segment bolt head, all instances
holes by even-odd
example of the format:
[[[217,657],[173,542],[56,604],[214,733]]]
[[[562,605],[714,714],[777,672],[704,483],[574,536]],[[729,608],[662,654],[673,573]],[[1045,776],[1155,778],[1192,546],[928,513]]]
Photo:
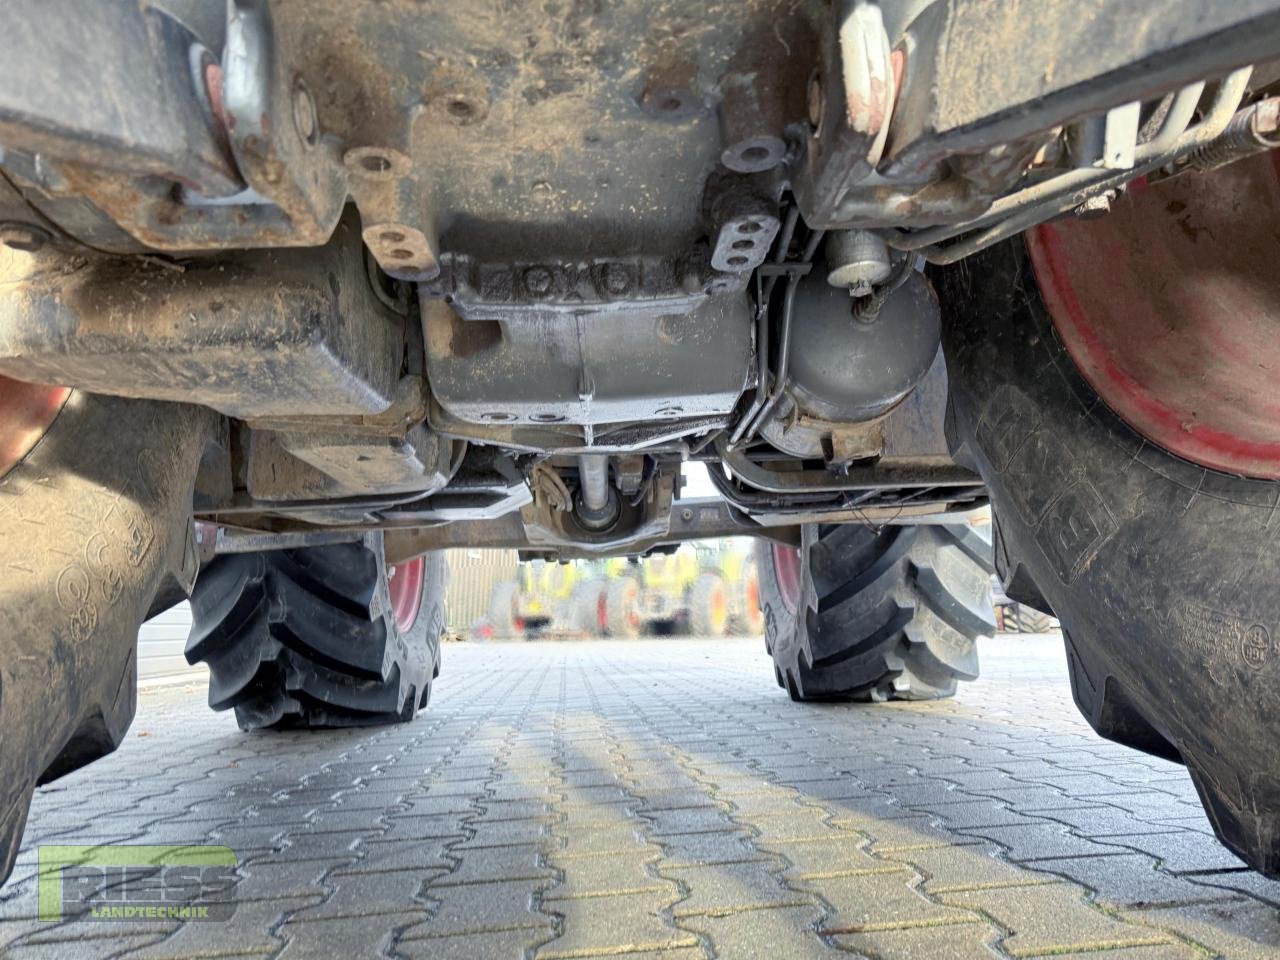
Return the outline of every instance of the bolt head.
[[[32,253],[36,252],[45,246],[51,238],[48,232],[37,226],[21,223],[5,223],[0,225],[0,244],[11,249],[23,252]]]
[[[810,78],[807,89],[807,111],[809,124],[815,132],[821,127],[824,112],[823,99],[823,93],[820,75],[816,70]]]
[[[315,143],[318,135],[318,120],[314,101],[304,83],[299,79],[294,85],[292,101],[292,111],[296,132],[303,141],[309,145]]]
[[[1280,130],[1280,98],[1273,97],[1258,104],[1254,114],[1254,127],[1255,133],[1267,137],[1274,137]]]
[[[525,287],[530,294],[540,297],[549,295],[552,290],[554,279],[552,272],[548,268],[541,266],[533,266],[526,269],[523,276]]]

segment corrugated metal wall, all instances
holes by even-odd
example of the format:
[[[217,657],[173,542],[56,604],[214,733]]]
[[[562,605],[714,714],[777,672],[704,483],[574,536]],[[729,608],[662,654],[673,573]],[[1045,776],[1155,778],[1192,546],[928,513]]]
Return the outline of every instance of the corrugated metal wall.
[[[206,668],[202,665],[193,666],[188,665],[183,654],[191,622],[190,604],[183,602],[143,624],[139,631],[138,654],[138,670],[140,679],[189,674],[205,674]]]
[[[465,634],[477,620],[487,615],[492,591],[497,583],[516,578],[518,564],[517,551],[509,550],[456,549],[448,552],[450,580],[447,592],[447,603],[451,632]]]

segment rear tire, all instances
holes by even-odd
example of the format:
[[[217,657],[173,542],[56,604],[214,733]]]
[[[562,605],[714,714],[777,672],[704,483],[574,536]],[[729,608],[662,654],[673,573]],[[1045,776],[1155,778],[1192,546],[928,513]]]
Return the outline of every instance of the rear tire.
[[[1010,626],[1011,632],[1026,634],[1048,634],[1056,631],[1056,626],[1053,617],[1025,604],[1015,603],[1006,610],[1006,621]]]
[[[126,733],[136,707],[136,640],[142,620],[190,591],[198,563],[191,517],[195,476],[203,453],[216,439],[218,418],[207,410],[175,404],[119,399],[72,391],[22,458],[0,480],[0,565],[6,576],[4,603],[0,603],[0,883],[9,875],[20,844],[33,787],[53,780],[113,751]]]
[[[185,652],[189,662],[206,661],[210,670],[209,705],[216,710],[234,709],[241,729],[357,726],[408,721],[429,701],[432,680],[438,672],[440,641],[445,626],[444,599],[447,571],[443,552],[426,555],[419,603],[410,623],[398,624],[393,607],[380,532],[354,543],[218,557],[200,574],[192,600],[192,629]]]
[[[981,473],[992,496],[997,567],[1009,598],[1054,612],[1062,625],[1074,698],[1099,735],[1149,753],[1186,763],[1218,837],[1253,868],[1280,877],[1280,564],[1275,535],[1280,483],[1232,476],[1179,459],[1133,431],[1097,397],[1066,352],[1044,305],[1023,239],[987,250],[944,274],[944,342],[951,385],[950,434],[956,459]],[[1176,301],[1170,298],[1169,327],[1177,326]]]
[[[781,683],[794,700],[848,700],[933,699],[953,695],[957,681],[978,678],[977,638],[994,633],[994,614],[990,600],[991,545],[979,529],[967,526],[888,526],[877,531],[863,526],[805,526],[797,575],[786,568],[785,546],[757,540],[766,643]]]

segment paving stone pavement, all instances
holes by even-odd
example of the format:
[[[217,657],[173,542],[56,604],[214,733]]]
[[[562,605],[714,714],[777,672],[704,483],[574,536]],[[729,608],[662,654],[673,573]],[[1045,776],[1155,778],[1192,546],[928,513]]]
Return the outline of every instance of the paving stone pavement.
[[[945,703],[866,705],[794,705],[776,686],[759,640],[448,645],[431,707],[408,726],[327,733],[243,734],[228,716],[209,712],[195,684],[145,689],[135,725],[117,754],[38,791],[14,877],[0,892],[0,955],[7,957],[194,957],[637,958],[866,956],[874,958],[1087,957],[1109,960],[1280,956],[1280,885],[1252,874],[1214,841],[1184,769],[1099,740],[1071,704],[1060,641],[998,637],[983,645],[984,678]],[[227,844],[237,852],[236,913],[227,922],[37,920],[36,845],[41,844]]]

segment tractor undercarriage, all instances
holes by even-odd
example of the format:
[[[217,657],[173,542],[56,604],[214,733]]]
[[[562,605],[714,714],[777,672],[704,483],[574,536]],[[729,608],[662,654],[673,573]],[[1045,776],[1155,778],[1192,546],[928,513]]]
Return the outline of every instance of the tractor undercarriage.
[[[0,319],[0,375],[96,393],[199,404],[223,414],[221,434],[203,461],[195,505],[205,554],[341,542],[381,528],[390,561],[448,545],[515,546],[538,555],[639,554],[687,539],[766,531],[792,542],[805,522],[925,523],[984,503],[984,482],[949,453],[939,303],[924,265],[953,263],[1052,217],[1101,215],[1125,188],[1264,151],[1278,143],[1272,68],[1251,66],[1273,55],[1279,0],[1238,0],[1208,15],[1200,2],[1078,4],[949,0],[649,3],[434,3],[170,0],[149,4],[11,3],[0,47],[10,80],[0,90],[0,236],[5,242]],[[682,500],[680,468],[706,461],[719,499]]]

